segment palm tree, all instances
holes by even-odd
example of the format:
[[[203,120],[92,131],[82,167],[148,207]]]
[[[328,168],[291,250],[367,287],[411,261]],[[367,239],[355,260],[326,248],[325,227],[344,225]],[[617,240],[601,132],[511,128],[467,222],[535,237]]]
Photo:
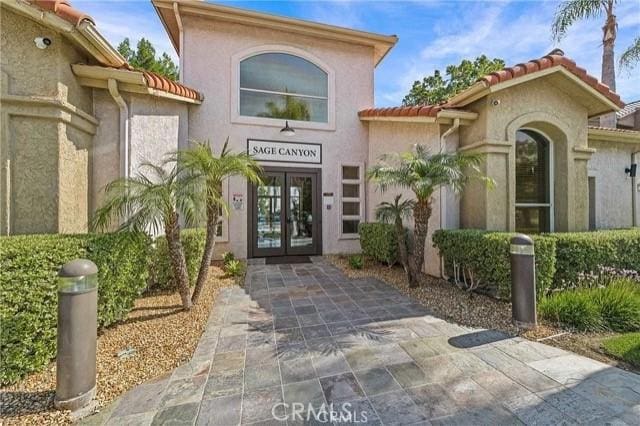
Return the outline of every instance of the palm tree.
[[[479,166],[482,159],[481,155],[471,154],[441,152],[436,154],[431,154],[428,148],[422,145],[415,145],[412,151],[399,154],[395,153],[381,157],[381,162],[367,171],[367,177],[376,183],[381,191],[385,191],[392,186],[409,189],[414,192],[416,199],[413,206],[414,228],[414,243],[412,252],[409,259],[410,287],[417,287],[424,262],[424,250],[428,229],[428,224],[432,211],[432,196],[436,190],[443,186],[447,186],[457,193],[461,193],[467,182],[472,178],[480,179],[491,185],[492,181],[480,174]]]
[[[619,62],[620,68],[624,68],[631,69],[640,61],[640,37],[636,37],[632,45],[627,48],[620,57]]]
[[[403,220],[411,217],[415,202],[412,200],[405,200],[400,202],[402,195],[398,194],[394,199],[394,203],[384,202],[380,203],[376,209],[376,219],[381,222],[390,223],[394,224],[397,239],[398,251],[398,256],[403,267],[408,280],[410,277],[408,262],[408,256],[406,234],[403,225]]]
[[[222,193],[223,181],[233,176],[239,176],[251,183],[260,183],[261,167],[248,154],[231,152],[228,147],[228,138],[219,155],[215,154],[209,144],[197,142],[191,148],[175,152],[172,156],[172,161],[176,162],[181,173],[199,182],[197,194],[204,201],[206,213],[206,238],[205,247],[191,301],[196,303],[206,281],[214,250],[217,226],[221,214],[227,213],[228,209]]]
[[[606,17],[602,28],[603,34],[602,40],[603,46],[602,58],[601,81],[608,86],[612,91],[616,91],[615,74],[614,50],[617,31],[617,24],[616,17],[614,13],[615,5],[620,0],[568,0],[561,3],[556,11],[552,28],[553,38],[558,41],[564,37],[571,26],[578,21],[586,19]],[[601,125],[605,127],[615,127],[615,112],[601,117]]]
[[[186,224],[197,223],[201,205],[198,197],[194,196],[196,187],[193,179],[182,178],[175,167],[169,170],[162,166],[146,162],[141,165],[139,172],[134,177],[116,179],[105,187],[105,199],[102,205],[96,212],[91,224],[92,230],[103,230],[112,226],[114,220],[121,221],[120,230],[142,231],[157,234],[163,230],[166,236],[171,265],[178,284],[178,288],[184,309],[188,310],[192,306],[189,287],[189,281],[185,258],[181,243],[179,218],[181,212]],[[143,173],[148,170],[148,174]]]

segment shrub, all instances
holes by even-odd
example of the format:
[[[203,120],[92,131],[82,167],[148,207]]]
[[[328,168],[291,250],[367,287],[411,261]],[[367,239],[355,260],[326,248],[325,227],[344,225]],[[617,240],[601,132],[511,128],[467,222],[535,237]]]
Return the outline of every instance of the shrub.
[[[581,273],[596,273],[602,266],[635,271],[640,271],[640,228],[632,229],[574,233],[556,233],[547,235],[556,241],[556,273],[554,279],[554,289],[573,287],[578,281]]]
[[[28,373],[43,368],[56,354],[57,299],[57,272],[63,264],[76,258],[87,258],[95,262],[99,270],[98,303],[98,322],[100,326],[105,326],[123,319],[132,307],[135,299],[146,286],[148,274],[149,250],[149,239],[141,234],[118,233],[114,234],[75,235],[39,235],[0,237],[0,349],[2,364],[0,371],[0,384],[12,383]]]
[[[357,269],[359,270],[363,268],[363,260],[362,256],[358,255],[353,255],[348,258],[348,260],[349,264],[352,269]]]
[[[538,311],[541,318],[552,323],[572,328],[583,331],[595,331],[603,329],[603,322],[598,307],[587,292],[567,291],[554,294],[548,297],[542,299],[538,307]]]
[[[394,226],[392,224],[380,223],[361,223],[358,230],[360,239],[360,244],[364,255],[391,266],[397,262],[397,239]]]
[[[228,276],[241,276],[244,270],[242,262],[238,260],[232,259],[234,260],[228,260],[230,261],[225,264],[225,270]]]
[[[464,270],[467,277],[470,272],[475,280],[479,281],[478,290],[500,299],[510,299],[511,289],[511,273],[509,247],[511,238],[514,234],[473,230],[437,230],[433,236],[434,246],[438,248],[445,261],[446,272],[452,277],[455,271]],[[555,240],[542,236],[533,236],[536,258],[536,287],[539,298],[552,285],[555,268]]]
[[[636,284],[630,280],[620,279],[615,281],[607,287],[593,288],[585,288],[561,291],[543,299],[538,307],[541,318],[551,322],[570,327],[583,331],[596,331],[602,329],[624,332],[640,330],[640,290]]]
[[[166,290],[177,290],[177,284],[174,278],[169,256],[167,242],[165,236],[161,236],[155,239],[155,246],[151,268],[151,282],[155,287]],[[204,229],[195,228],[181,230],[181,241],[183,248],[191,287],[195,284],[204,249],[206,233]]]
[[[222,260],[224,265],[226,265],[229,261],[234,260],[235,260],[235,256],[233,252],[227,251],[229,252],[224,252],[222,255]]]

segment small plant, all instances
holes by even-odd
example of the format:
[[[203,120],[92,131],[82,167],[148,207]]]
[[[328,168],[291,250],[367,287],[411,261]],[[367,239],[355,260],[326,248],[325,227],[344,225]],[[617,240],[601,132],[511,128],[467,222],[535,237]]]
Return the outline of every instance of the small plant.
[[[230,262],[225,263],[225,270],[228,276],[238,276],[242,275],[243,269],[243,265],[241,261],[234,259],[230,260],[228,261]]]
[[[363,257],[360,255],[353,255],[348,258],[349,266],[353,269],[357,269],[359,270],[363,268]]]
[[[539,311],[541,318],[551,322],[574,328],[581,331],[597,331],[602,329],[623,332],[640,330],[640,291],[634,281],[627,279],[616,279],[608,287],[585,288],[560,292],[544,298],[539,305]]]
[[[227,251],[229,252],[224,252],[222,255],[223,264],[225,265],[229,263],[230,261],[235,260],[235,256],[233,252]]]

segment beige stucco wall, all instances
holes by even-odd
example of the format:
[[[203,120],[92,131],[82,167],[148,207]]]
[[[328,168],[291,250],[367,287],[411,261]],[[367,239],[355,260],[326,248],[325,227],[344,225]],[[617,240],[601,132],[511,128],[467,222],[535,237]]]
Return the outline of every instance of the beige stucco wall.
[[[205,100],[201,106],[191,108],[189,116],[189,138],[210,141],[218,150],[228,136],[232,148],[237,151],[245,151],[248,138],[297,142],[321,143],[323,149],[323,165],[281,164],[290,167],[310,167],[322,169],[322,192],[333,192],[337,202],[331,210],[322,209],[323,253],[359,251],[358,240],[341,239],[338,201],[341,166],[343,162],[364,164],[367,160],[367,127],[358,118],[357,111],[373,105],[373,81],[374,61],[372,48],[290,34],[285,32],[201,19],[185,15],[183,19],[184,42],[182,78],[184,83],[203,92]],[[257,47],[269,45],[298,49],[316,58],[329,68],[335,75],[335,98],[329,101],[335,103],[335,129],[315,130],[296,127],[296,136],[287,138],[280,135],[279,131],[284,125],[284,120],[272,120],[271,125],[256,125],[232,122],[233,109],[238,106],[232,104],[232,57]],[[245,203],[244,210],[232,210],[226,227],[230,242],[219,244],[219,250],[233,250],[237,256],[243,257],[247,256],[247,186],[241,179],[232,179],[229,184],[228,193],[244,194]],[[274,167],[278,163],[268,163]]]
[[[478,118],[472,125],[461,130],[460,142],[461,146],[472,151],[485,153],[487,157],[482,171],[495,180],[495,189],[488,189],[479,183],[470,184],[463,197],[461,211],[461,227],[476,228],[510,231],[515,230],[515,134],[518,129],[527,128],[537,131],[547,136],[553,144],[555,184],[554,205],[555,231],[579,231],[588,229],[588,187],[586,164],[591,154],[587,144],[587,110],[580,101],[580,89],[560,75],[551,75],[507,88],[487,96],[465,107],[480,114]]]
[[[632,162],[632,154],[640,151],[640,146],[636,144],[628,144],[597,141],[590,141],[588,145],[596,150],[588,164],[588,177],[595,177],[596,229],[624,228],[633,226],[632,192],[639,190],[633,186],[633,179],[624,171]],[[636,211],[638,207],[637,202],[640,198],[640,194],[636,193]]]
[[[87,58],[73,47],[71,43],[59,34],[33,21],[2,8],[0,17],[2,85],[1,91],[2,115],[2,127],[0,137],[0,160],[2,168],[0,179],[0,234],[83,232],[87,230],[89,192],[88,187],[90,142],[98,123],[92,116],[92,100],[91,91],[80,86],[71,72],[69,63],[88,62]],[[52,41],[51,46],[43,50],[37,48],[32,40],[39,36],[48,36]]]

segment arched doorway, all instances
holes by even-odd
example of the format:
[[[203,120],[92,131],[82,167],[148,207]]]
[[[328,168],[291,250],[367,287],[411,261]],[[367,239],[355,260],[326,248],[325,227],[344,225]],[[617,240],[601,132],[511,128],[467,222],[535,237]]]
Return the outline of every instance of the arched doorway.
[[[521,129],[516,132],[516,198],[515,213],[516,231],[528,234],[546,232],[554,231],[553,198],[553,152],[550,139],[537,131],[526,129]]]

